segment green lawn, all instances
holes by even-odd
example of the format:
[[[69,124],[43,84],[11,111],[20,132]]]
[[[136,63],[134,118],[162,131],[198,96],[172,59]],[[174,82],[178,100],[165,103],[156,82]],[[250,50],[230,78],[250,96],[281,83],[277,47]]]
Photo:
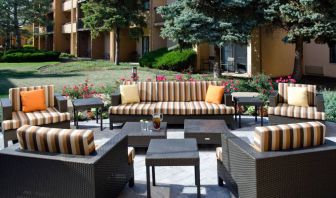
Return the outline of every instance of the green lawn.
[[[70,86],[82,83],[87,79],[92,83],[99,86],[102,85],[112,85],[122,77],[130,79],[132,65],[122,63],[119,67],[108,61],[98,60],[100,61],[86,61],[64,62],[66,63],[56,62],[30,63],[0,63],[0,97],[4,97],[7,96],[9,88],[15,87],[51,84],[55,85],[56,91],[60,92],[63,86]],[[141,80],[144,80],[148,78],[155,78],[155,75],[160,74],[164,74],[170,76],[176,74],[173,72],[151,69],[138,67],[138,74]]]

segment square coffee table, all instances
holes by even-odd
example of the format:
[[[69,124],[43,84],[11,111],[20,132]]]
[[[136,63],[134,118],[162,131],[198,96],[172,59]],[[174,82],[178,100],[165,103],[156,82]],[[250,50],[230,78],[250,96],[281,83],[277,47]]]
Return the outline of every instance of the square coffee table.
[[[74,119],[74,124],[78,130],[78,112],[81,110],[85,110],[93,108],[96,108],[96,121],[98,124],[98,115],[100,111],[100,126],[101,132],[103,129],[103,114],[102,116],[104,105],[103,101],[99,98],[86,98],[84,99],[76,99],[72,101],[73,105]]]
[[[141,126],[140,122],[126,122],[122,128],[121,131],[123,133],[127,133],[128,135],[128,145],[134,147],[140,147],[147,148],[149,144],[151,139],[166,139],[167,137],[167,122],[161,122],[161,126],[160,130],[144,131],[141,130]]]
[[[238,114],[239,124],[239,128],[241,128],[241,118],[242,112],[240,111],[238,112],[238,107],[242,105],[243,106],[247,106],[252,105],[250,106],[255,106],[255,122],[257,122],[257,112],[259,108],[261,110],[264,104],[264,103],[261,98],[257,97],[234,97],[235,109],[235,120],[237,120],[237,114]],[[262,113],[260,114],[261,120],[261,126],[263,126],[263,115]]]
[[[194,166],[195,172],[195,184],[197,187],[197,197],[200,197],[200,162],[199,153],[197,145],[196,139],[155,139],[150,142],[146,156],[145,162],[146,164],[147,193],[147,197],[151,197],[150,182],[150,167],[152,167],[152,182],[154,187],[156,185],[155,176],[155,166]]]
[[[191,119],[186,119],[184,122],[184,137],[187,138],[194,138],[196,139],[198,144],[204,144],[221,145],[221,134],[230,131],[227,126],[224,120],[211,120]]]

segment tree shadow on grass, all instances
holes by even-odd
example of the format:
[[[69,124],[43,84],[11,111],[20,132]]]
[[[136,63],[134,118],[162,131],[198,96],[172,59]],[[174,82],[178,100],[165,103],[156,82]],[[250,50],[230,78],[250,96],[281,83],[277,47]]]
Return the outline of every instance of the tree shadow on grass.
[[[0,95],[3,95],[8,94],[8,90],[11,88],[16,87],[16,85],[12,83],[9,79],[25,79],[32,78],[30,79],[36,78],[34,79],[43,78],[61,78],[66,77],[83,76],[80,74],[71,73],[65,74],[67,73],[61,74],[48,74],[38,73],[35,71],[19,71],[7,69],[3,70],[0,70]]]

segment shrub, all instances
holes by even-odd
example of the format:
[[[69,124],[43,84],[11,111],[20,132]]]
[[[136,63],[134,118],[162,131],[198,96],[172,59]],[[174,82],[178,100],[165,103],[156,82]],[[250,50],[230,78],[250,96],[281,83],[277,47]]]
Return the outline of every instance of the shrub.
[[[60,58],[74,58],[75,56],[71,54],[65,53],[61,53],[60,56]]]
[[[2,57],[4,53],[2,52],[0,52],[0,60],[1,58]]]
[[[59,59],[60,53],[58,52],[49,51],[45,51],[34,49],[26,48],[28,49],[22,48],[24,49],[10,50],[8,51],[2,56],[1,61],[4,62],[37,62],[52,61],[56,61]]]
[[[329,121],[331,121],[336,122],[336,92],[334,91],[323,91],[324,101],[326,115],[326,119]]]
[[[171,51],[158,58],[156,63],[153,66],[158,69],[162,69],[174,71],[182,71],[187,69],[194,65],[196,57],[196,52],[192,49],[186,49],[184,50],[177,50]]]
[[[167,48],[162,48],[157,50],[149,52],[148,52],[141,57],[143,58],[140,58],[139,63],[141,67],[153,67],[153,66],[159,57],[163,56],[164,54],[168,52]]]
[[[23,45],[23,48],[28,49],[34,49],[36,48],[32,45]]]

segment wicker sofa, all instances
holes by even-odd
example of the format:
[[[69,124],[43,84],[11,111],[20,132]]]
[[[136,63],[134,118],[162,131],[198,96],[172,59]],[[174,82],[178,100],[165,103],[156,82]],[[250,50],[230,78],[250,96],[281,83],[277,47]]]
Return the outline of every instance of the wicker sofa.
[[[242,134],[236,134],[234,131],[222,134],[222,147],[216,149],[217,159],[218,185],[222,186],[224,185],[237,197],[244,197],[249,198],[258,197],[262,198],[267,197],[300,197],[304,198],[317,197],[336,197],[336,192],[334,184],[334,179],[336,176],[336,158],[331,156],[336,156],[336,143],[326,139],[323,145],[302,149],[262,152],[260,152],[248,143],[249,132]],[[280,129],[275,126],[273,134],[278,133]],[[286,129],[286,125],[280,127]],[[253,132],[249,135],[253,136]]]
[[[53,153],[45,152],[22,150],[23,144],[15,144],[0,151],[0,197],[12,198],[21,197],[80,198],[104,198],[117,197],[128,182],[131,188],[134,184],[134,169],[133,164],[134,152],[129,151],[126,134],[118,133],[109,136],[105,142],[96,151],[89,155],[80,155]],[[42,132],[46,127],[38,132]],[[62,132],[72,129],[62,130]]]
[[[270,105],[268,111],[269,120],[272,125],[281,124],[294,123],[312,121],[316,120],[320,121],[324,121],[325,119],[324,104],[323,95],[317,93],[316,85],[295,84],[285,83],[278,83],[278,92],[274,94],[270,98]],[[288,99],[287,92],[287,87],[307,87],[308,91],[308,101],[309,107],[304,107],[292,106],[287,104]]]
[[[4,140],[4,146],[7,147],[10,140],[17,140],[16,131],[21,126],[26,124],[42,126],[58,128],[70,128],[70,115],[67,111],[67,101],[64,97],[60,95],[54,94],[54,85],[47,85],[45,86],[24,87],[14,88],[9,89],[9,98],[0,99],[0,105],[2,109],[3,116],[2,123],[2,132]],[[21,112],[22,106],[21,108],[20,92],[28,90],[35,90],[38,89],[45,89],[46,102],[47,110],[27,113]]]
[[[113,129],[113,123],[123,123],[127,121],[138,121],[141,119],[150,119],[152,114],[159,112],[164,115],[164,120],[170,124],[183,124],[185,119],[224,119],[229,126],[233,127],[234,123],[233,117],[234,113],[234,108],[231,94],[225,94],[223,98],[222,104],[215,104],[204,102],[209,85],[221,85],[221,82],[217,81],[197,81],[195,82],[138,82],[139,93],[141,102],[136,104],[131,104],[121,105],[121,95],[118,93],[112,94],[111,98],[112,106],[109,108],[110,128]]]

